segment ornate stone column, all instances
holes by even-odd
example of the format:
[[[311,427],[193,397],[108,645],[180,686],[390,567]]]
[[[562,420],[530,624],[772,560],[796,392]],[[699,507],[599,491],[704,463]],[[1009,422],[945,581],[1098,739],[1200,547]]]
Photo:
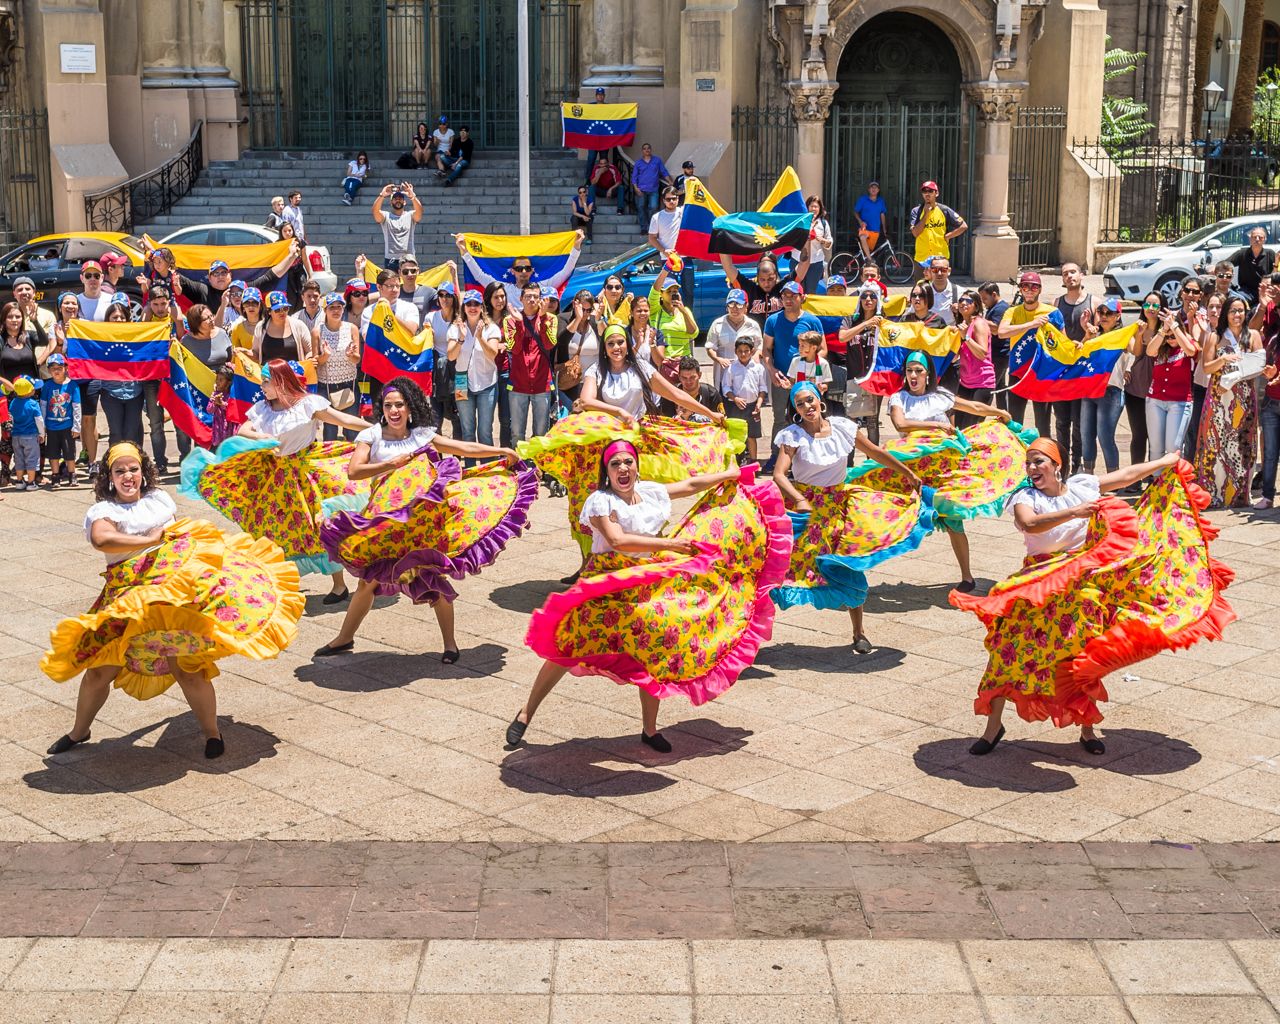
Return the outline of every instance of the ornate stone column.
[[[142,30],[142,88],[186,88],[191,86],[194,73],[187,58],[188,22],[188,10],[186,0],[142,0],[140,5]]]
[[[192,63],[200,88],[234,88],[236,84],[231,78],[226,62],[224,7],[222,0],[190,0],[192,35]]]
[[[796,170],[806,194],[822,194],[824,174],[825,140],[825,125],[838,83],[828,77],[825,62],[812,54],[803,62],[801,79],[785,82],[791,101],[792,112],[796,122]]]
[[[593,62],[582,84],[584,90],[592,90],[597,87],[663,86],[664,82],[663,24],[665,18],[663,0],[597,0],[593,5]]]
[[[1009,222],[1008,205],[1012,121],[1022,97],[1025,83],[1007,83],[996,80],[993,75],[988,81],[966,85],[966,92],[976,108],[980,123],[981,171],[981,188],[973,240],[973,276],[978,279],[1007,280],[1017,275],[1019,238]]]

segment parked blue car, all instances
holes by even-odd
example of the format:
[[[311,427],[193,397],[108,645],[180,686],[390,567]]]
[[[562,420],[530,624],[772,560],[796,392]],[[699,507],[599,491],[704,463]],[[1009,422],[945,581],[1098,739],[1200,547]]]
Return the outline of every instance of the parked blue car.
[[[647,295],[663,265],[663,258],[655,248],[646,244],[632,248],[613,258],[577,268],[563,291],[565,306],[574,294],[583,289],[590,290],[593,295],[599,295],[607,277],[615,273],[623,280],[625,290],[638,296]],[[725,301],[729,288],[721,264],[698,260],[688,260],[686,266],[692,266],[694,275],[693,296],[683,295],[684,301],[692,310],[701,333],[705,333],[714,319],[725,313]],[[790,261],[779,257],[779,271],[784,277],[790,270]],[[755,278],[754,264],[743,267],[747,277]]]

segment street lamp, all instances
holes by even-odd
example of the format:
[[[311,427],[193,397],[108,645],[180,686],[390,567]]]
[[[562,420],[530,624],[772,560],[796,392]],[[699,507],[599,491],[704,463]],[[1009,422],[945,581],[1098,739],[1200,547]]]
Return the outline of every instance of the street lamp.
[[[1222,86],[1211,80],[1203,89],[1204,99],[1204,105],[1206,116],[1206,149],[1211,141],[1211,117],[1218,109],[1225,91]]]
[[[1280,86],[1274,81],[1269,81],[1265,88],[1267,93],[1267,145],[1270,145],[1272,140],[1272,122],[1276,93]]]

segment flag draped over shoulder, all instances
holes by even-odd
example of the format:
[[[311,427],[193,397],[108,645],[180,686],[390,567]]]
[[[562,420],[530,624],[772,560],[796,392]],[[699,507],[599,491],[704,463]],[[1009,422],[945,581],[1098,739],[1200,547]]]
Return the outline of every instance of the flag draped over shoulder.
[[[866,379],[860,383],[866,392],[883,396],[892,395],[903,387],[905,361],[912,351],[921,351],[928,357],[937,380],[946,372],[958,352],[961,341],[961,332],[954,327],[928,328],[918,323],[897,323],[884,321],[881,325],[871,371]]]
[[[516,257],[528,258],[534,267],[533,279],[536,283],[548,281],[564,270],[570,259],[578,236],[574,231],[524,235],[464,234],[467,252],[483,271],[498,281],[514,282],[509,266]],[[473,276],[469,267],[465,267],[465,286],[470,289],[479,289],[483,287]]]
[[[716,219],[728,216],[728,212],[718,204],[705,185],[698,178],[689,178],[685,185],[685,203],[682,209],[681,222],[675,249],[682,256],[716,261],[719,256],[709,248]],[[797,174],[789,165],[782,173],[769,195],[756,212],[763,214],[806,214],[807,210]],[[753,254],[732,256],[736,262],[747,262],[755,258]],[[775,248],[796,248],[793,243],[778,243]]]
[[[362,368],[371,378],[384,383],[398,376],[407,376],[430,394],[434,361],[434,338],[430,328],[412,336],[396,319],[389,303],[384,299],[379,299],[373,310],[363,346]]]
[[[563,146],[569,148],[581,148],[589,150],[606,150],[615,146],[629,146],[634,143],[638,108],[638,103],[592,103],[588,104],[562,103],[562,120]]]
[[[213,418],[208,406],[215,387],[216,373],[175,340],[169,347],[169,378],[161,382],[158,395],[159,403],[169,415],[176,428],[183,431],[202,447],[209,447],[212,437],[211,431]]]
[[[736,213],[714,218],[708,249],[713,255],[750,256],[755,257],[780,247],[799,248],[808,241],[813,218],[807,211],[801,214],[785,213]]]
[[[243,349],[234,349],[232,355],[235,370],[227,406],[227,418],[229,422],[240,423],[245,422],[249,408],[263,398],[261,383],[261,365],[254,360],[249,352]],[[315,365],[312,360],[295,361],[289,360],[288,364],[303,381],[308,391],[314,392],[318,389]]]
[[[68,372],[71,378],[81,380],[124,381],[164,380],[169,374],[170,321],[139,323],[99,322],[74,318],[66,326]]]
[[[1104,395],[1110,375],[1132,340],[1138,325],[1134,324],[1079,342],[1069,339],[1063,331],[1064,322],[1061,313],[1055,309],[1049,316],[1048,322],[1034,331],[1026,331],[1010,348],[1010,374],[1016,379],[1011,389],[1018,396],[1037,402],[1065,401],[1086,398],[1099,398]]]

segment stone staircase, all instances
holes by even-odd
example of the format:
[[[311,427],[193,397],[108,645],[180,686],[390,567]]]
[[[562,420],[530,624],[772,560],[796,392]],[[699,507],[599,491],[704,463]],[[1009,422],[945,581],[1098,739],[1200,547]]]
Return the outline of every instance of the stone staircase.
[[[348,158],[331,152],[301,154],[250,152],[236,162],[214,162],[202,173],[194,189],[167,214],[138,227],[158,239],[182,226],[219,222],[263,223],[270,210],[270,198],[296,188],[303,192],[303,210],[311,243],[329,247],[333,269],[341,281],[352,275],[355,256],[362,252],[382,263],[382,234],[371,215],[371,205],[383,183],[410,180],[425,208],[416,233],[417,256],[424,267],[458,256],[451,236],[453,232],[519,233],[518,157],[514,151],[477,152],[476,161],[453,186],[444,189],[433,171],[403,171],[393,165],[398,152],[370,152],[371,172],[353,207],[343,206],[341,185]],[[584,168],[584,161],[566,152],[534,152],[531,167],[531,229],[534,233],[568,230],[570,205]],[[608,200],[596,219],[593,245],[585,248],[581,264],[604,260],[644,241],[633,214],[619,217]]]

